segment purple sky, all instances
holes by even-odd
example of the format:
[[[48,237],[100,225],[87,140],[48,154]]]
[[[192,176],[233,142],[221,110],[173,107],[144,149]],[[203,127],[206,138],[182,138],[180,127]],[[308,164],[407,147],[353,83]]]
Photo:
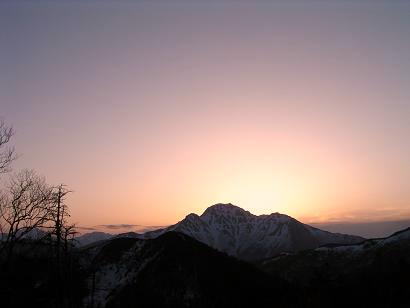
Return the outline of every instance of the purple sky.
[[[27,167],[36,169],[52,183],[64,182],[74,190],[70,202],[74,220],[84,226],[120,224],[141,225],[166,225],[176,222],[191,212],[201,213],[206,207],[218,202],[231,202],[256,214],[282,212],[309,223],[364,222],[395,221],[410,218],[410,1],[357,1],[209,2],[167,1],[161,2],[105,1],[1,1],[0,9],[0,116],[16,128],[14,143],[21,156],[14,166],[14,170]]]

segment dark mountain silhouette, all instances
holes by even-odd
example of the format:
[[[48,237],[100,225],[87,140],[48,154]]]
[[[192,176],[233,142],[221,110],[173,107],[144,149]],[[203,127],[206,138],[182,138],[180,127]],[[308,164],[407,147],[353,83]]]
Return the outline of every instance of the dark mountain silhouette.
[[[91,297],[94,296],[95,305],[100,305],[108,307],[264,307],[281,306],[292,303],[288,285],[283,281],[270,276],[251,265],[215,250],[183,234],[175,232],[168,232],[152,240],[144,240],[128,238],[117,238],[87,249],[89,263],[95,270],[96,291],[88,297],[88,302],[92,301]]]
[[[410,275],[410,227],[386,238],[370,239],[354,245],[328,245],[315,249],[292,254],[284,254],[265,261],[261,263],[261,268],[275,277],[280,277],[286,280],[296,288],[302,290],[299,296],[315,304],[311,307],[410,307],[410,285],[407,280]]]
[[[95,303],[105,307],[348,307],[370,306],[375,307],[406,307],[410,302],[410,286],[406,283],[410,270],[410,228],[396,233],[387,238],[366,240],[356,244],[330,244],[314,249],[299,252],[282,254],[259,263],[258,268],[216,250],[181,233],[169,231],[153,239],[119,238],[99,243],[92,247],[87,248],[88,262],[95,270],[96,290],[94,294]]]

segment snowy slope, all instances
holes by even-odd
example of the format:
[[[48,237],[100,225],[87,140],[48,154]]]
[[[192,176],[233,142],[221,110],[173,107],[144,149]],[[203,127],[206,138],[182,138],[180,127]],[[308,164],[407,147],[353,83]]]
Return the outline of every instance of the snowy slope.
[[[273,307],[282,294],[282,281],[272,278],[255,267],[219,252],[179,232],[168,232],[154,239],[144,240],[133,238],[114,238],[110,240],[96,243],[82,250],[83,261],[82,266],[88,270],[89,275],[87,281],[88,289],[95,289],[84,298],[83,303],[85,307],[213,307]]]
[[[403,243],[408,244],[410,241],[410,228],[408,228],[397,232],[388,237],[384,238],[369,239],[364,241],[360,243],[348,245],[332,245],[320,247],[315,250],[318,251],[328,252],[343,254],[351,253],[352,254],[360,254],[381,248],[385,246],[399,245]]]
[[[76,245],[79,247],[85,246],[89,244],[103,240],[106,240],[112,238],[113,236],[112,234],[101,232],[89,232],[91,233],[86,233],[82,235],[75,238]]]
[[[380,246],[392,243],[396,243],[405,240],[410,240],[410,228],[409,228],[396,232],[390,236],[386,238],[380,239],[378,243]]]
[[[231,204],[216,204],[206,209],[202,215],[190,214],[183,220],[167,228],[146,233],[141,236],[145,238],[154,238],[168,231],[175,231],[183,233],[218,250],[245,260],[256,260],[271,257],[282,252],[288,251],[292,252],[306,249],[315,248],[328,243],[356,243],[362,241],[360,237],[327,232],[304,224],[289,216],[277,213],[258,216]]]

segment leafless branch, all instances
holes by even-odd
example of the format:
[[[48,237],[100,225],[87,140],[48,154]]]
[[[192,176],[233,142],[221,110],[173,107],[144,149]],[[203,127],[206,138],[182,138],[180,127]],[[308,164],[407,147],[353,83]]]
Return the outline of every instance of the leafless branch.
[[[0,194],[0,222],[1,228],[6,234],[2,244],[3,248],[8,247],[10,255],[13,248],[14,244],[23,238],[29,233],[35,229],[39,229],[46,225],[50,218],[50,213],[54,199],[53,196],[53,188],[47,185],[44,178],[40,177],[33,170],[24,170],[11,177],[8,187]]]
[[[4,121],[0,119],[0,173],[5,173],[9,171],[10,171],[10,166],[13,161],[17,158],[14,147],[7,147],[7,145],[11,139],[14,134],[14,130],[11,126],[7,126]]]

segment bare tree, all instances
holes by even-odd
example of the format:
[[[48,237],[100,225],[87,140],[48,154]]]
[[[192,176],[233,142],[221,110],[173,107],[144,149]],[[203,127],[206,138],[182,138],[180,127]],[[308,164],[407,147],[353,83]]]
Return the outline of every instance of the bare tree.
[[[70,216],[67,205],[65,203],[65,198],[71,191],[67,189],[66,185],[61,184],[53,189],[53,202],[52,206],[50,210],[50,228],[52,229],[51,234],[55,236],[56,251],[57,261],[60,262],[60,254],[61,248],[67,244],[66,241],[70,235],[75,231],[73,226],[68,225],[68,219]]]
[[[72,266],[72,256],[69,249],[69,243],[70,237],[74,237],[75,233],[75,226],[69,224],[68,220],[70,216],[67,204],[65,202],[66,196],[71,192],[64,183],[53,188],[53,201],[50,210],[50,219],[48,225],[51,230],[50,233],[52,237],[55,250],[55,266],[54,270],[56,285],[56,291],[57,307],[67,307],[67,301],[70,288],[67,282],[71,280]]]
[[[7,145],[11,139],[14,134],[14,130],[11,126],[7,126],[4,121],[0,118],[0,173],[5,173],[9,171],[10,171],[10,166],[12,162],[13,161],[17,158],[14,147],[7,147]]]
[[[46,225],[50,220],[50,210],[54,200],[53,188],[46,184],[45,179],[36,174],[33,170],[24,170],[11,177],[8,187],[2,191],[0,199],[0,223],[1,227],[6,233],[3,240],[2,248],[7,249],[8,259],[12,255],[13,249],[16,243],[23,238],[34,229],[40,229]]]

